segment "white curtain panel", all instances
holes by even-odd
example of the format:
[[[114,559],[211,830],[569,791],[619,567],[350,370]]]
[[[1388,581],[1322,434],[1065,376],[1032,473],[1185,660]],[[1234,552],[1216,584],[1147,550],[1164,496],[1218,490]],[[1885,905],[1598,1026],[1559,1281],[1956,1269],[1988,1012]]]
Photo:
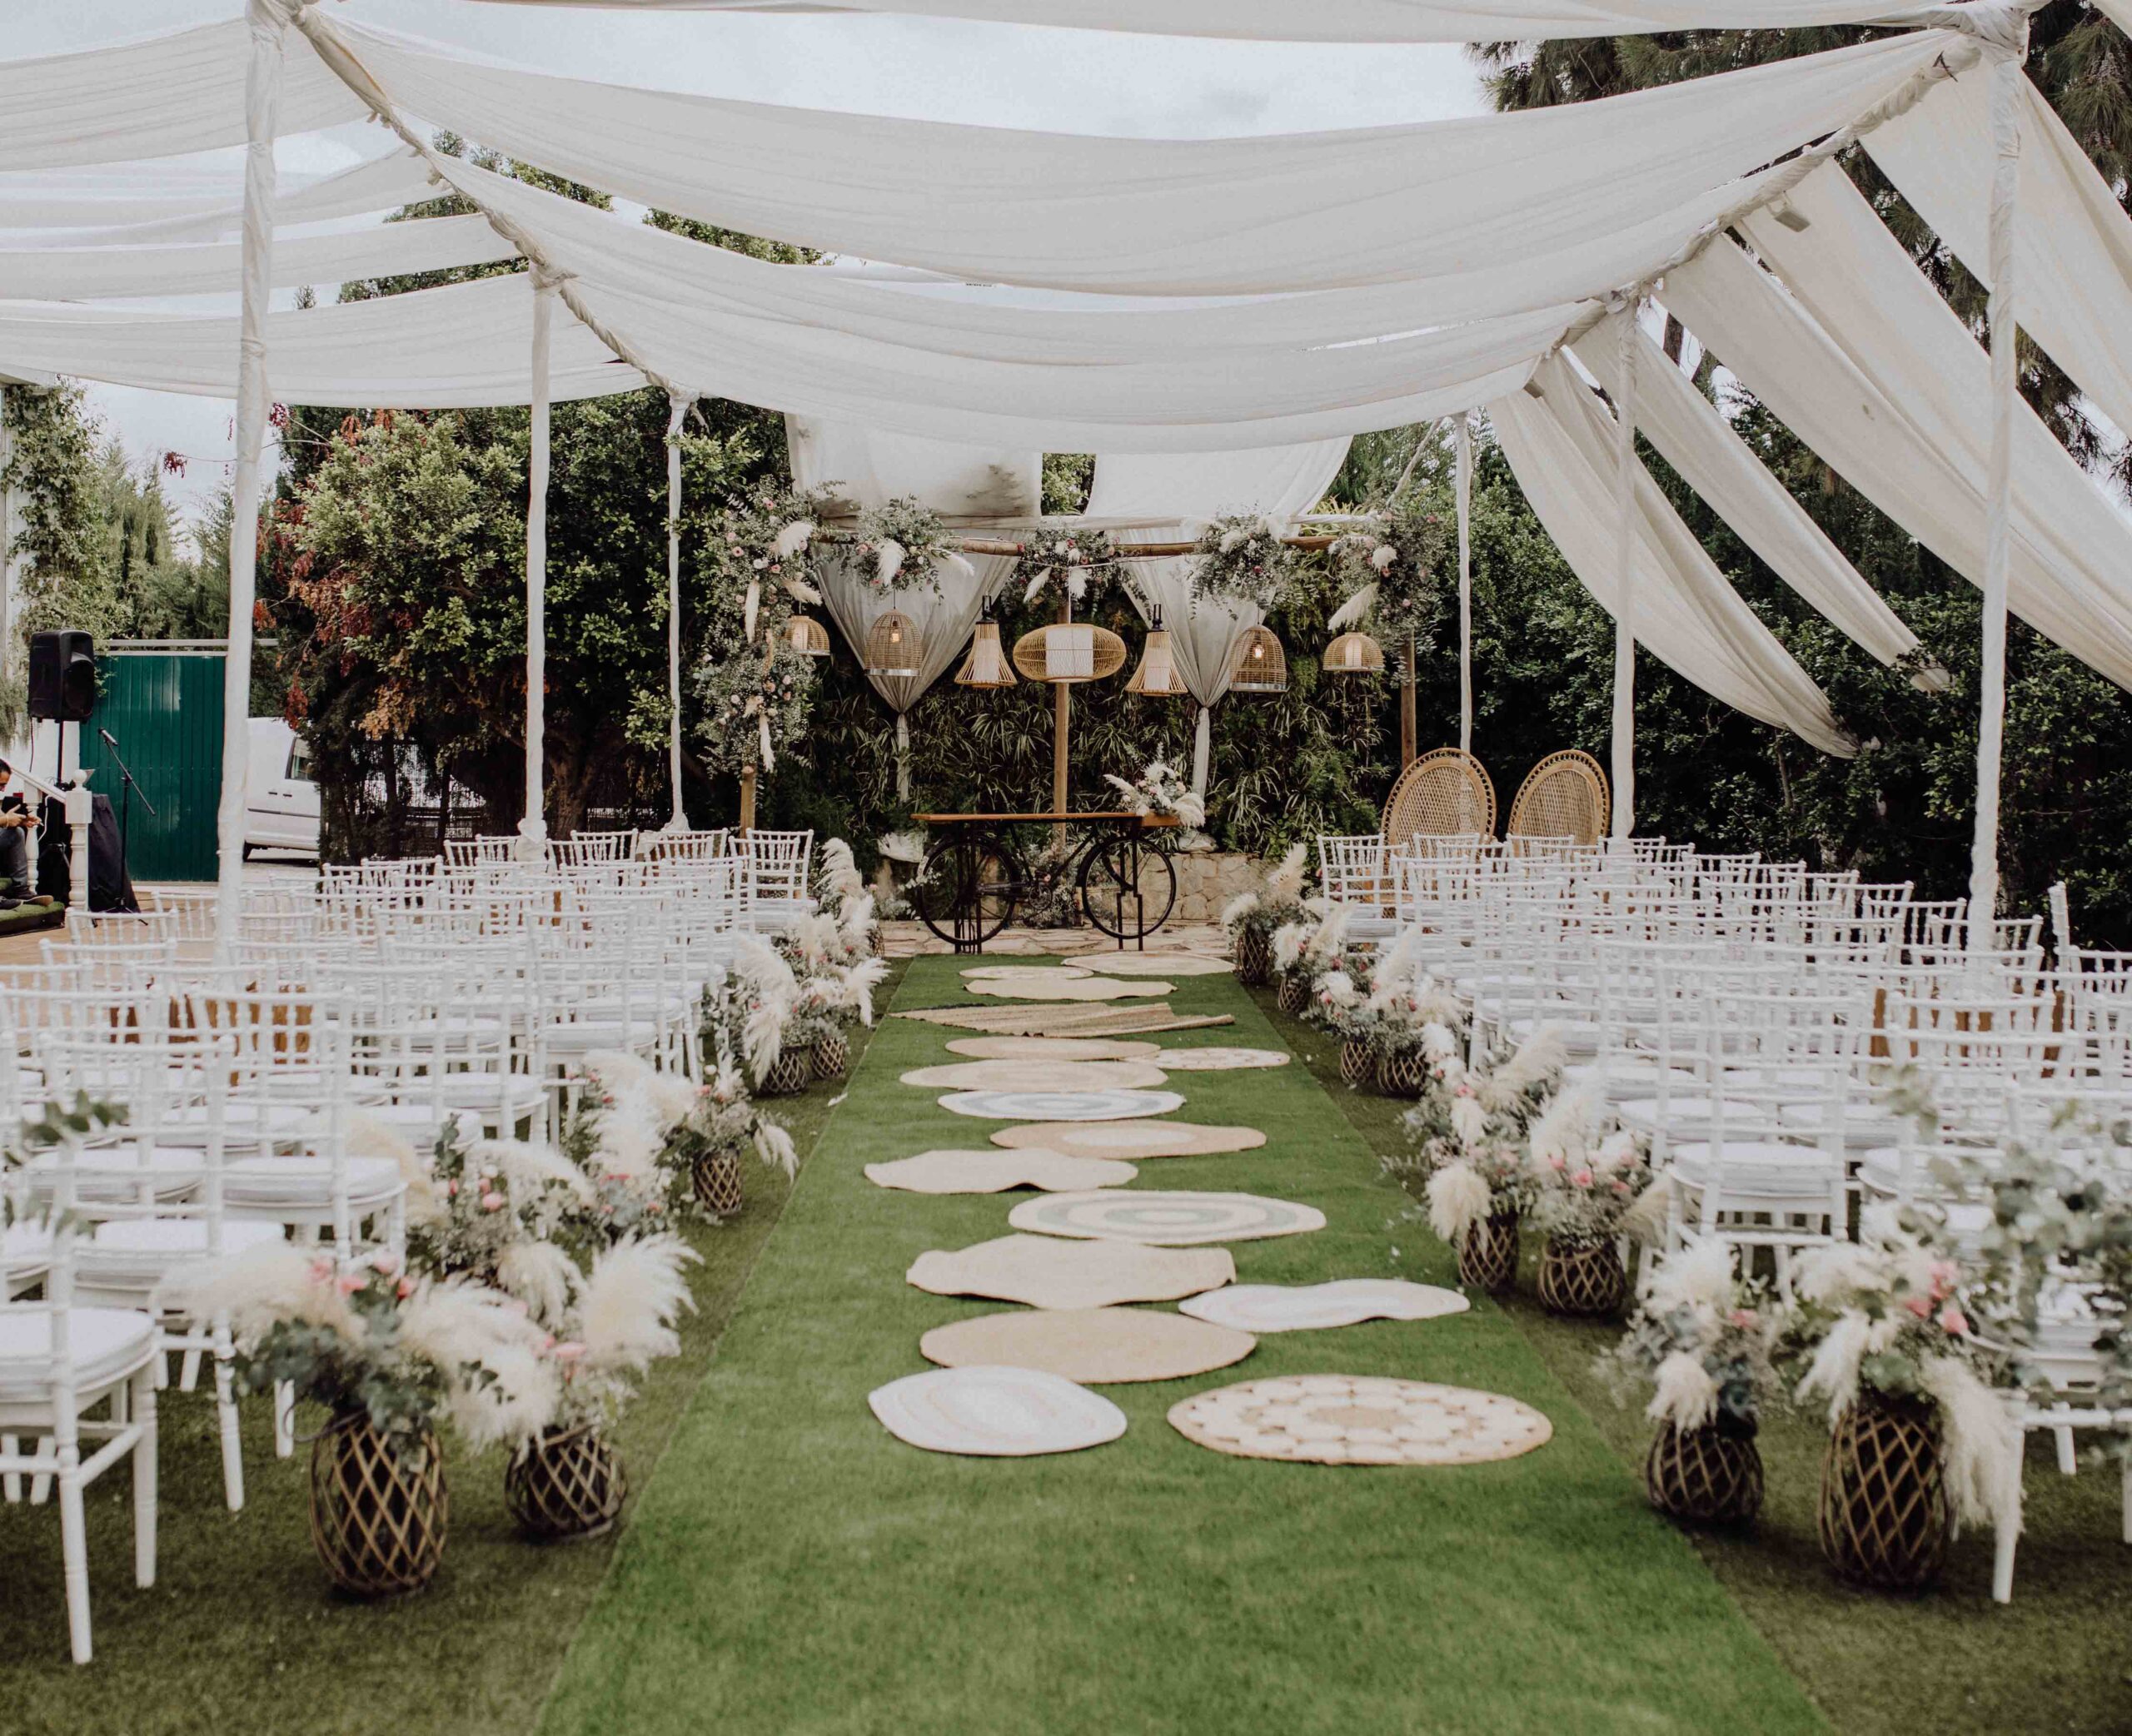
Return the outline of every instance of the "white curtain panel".
[[[804,491],[834,486],[839,497],[860,510],[898,498],[916,499],[946,517],[1000,519],[1035,515],[1041,503],[1042,452],[986,448],[904,435],[845,422],[827,422],[788,415],[786,421],[787,442],[795,485]]]
[[[1826,752],[1848,756],[1856,746],[1838,729],[1818,688],[1732,589],[1641,465],[1636,470],[1634,629],[1636,640],[1682,677],[1749,717],[1789,729]],[[1552,540],[1591,594],[1611,614],[1617,614],[1620,579],[1612,417],[1567,363],[1554,358],[1535,375],[1542,397],[1517,392],[1488,406],[1488,415],[1517,480]]]
[[[237,236],[242,226],[242,181],[236,170],[201,171],[152,162],[77,170],[0,174],[0,230],[49,230],[70,231],[51,240],[67,246],[138,245],[215,241]],[[324,176],[281,176],[271,210],[277,226],[319,222],[381,212],[436,195],[428,169],[414,153],[403,148]]]
[[[1390,281],[1432,271],[1447,253],[1515,262],[1677,207],[1846,124],[1947,55],[1965,59],[1975,51],[1951,32],[1928,31],[1609,99],[1507,115],[1303,135],[1184,141],[1077,137],[864,116],[609,86],[470,60],[311,10],[303,28],[343,43],[406,112],[621,196],[789,241],[991,281],[1129,293],[1255,294]]]
[[[1657,344],[1639,329],[1636,415],[1638,430],[1752,551],[1806,602],[1880,662],[1889,664],[1917,648],[1918,640],[1716,410]],[[1618,383],[1621,322],[1627,315],[1616,313],[1572,346],[1578,360],[1612,396]]]
[[[1985,567],[1984,467],[1960,447],[1940,448],[1881,386],[1779,283],[1730,240],[1721,240],[1690,266],[1669,275],[1663,293],[1668,307],[1800,438],[1895,522],[1960,574],[1979,584]],[[2132,687],[2132,634],[2118,612],[2092,600],[2108,584],[2105,574],[2068,570],[2051,539],[2035,522],[2038,499],[2025,475],[2017,495],[2009,599],[2015,614],[2120,685]],[[1985,367],[1983,353],[1964,331],[1975,370]]]

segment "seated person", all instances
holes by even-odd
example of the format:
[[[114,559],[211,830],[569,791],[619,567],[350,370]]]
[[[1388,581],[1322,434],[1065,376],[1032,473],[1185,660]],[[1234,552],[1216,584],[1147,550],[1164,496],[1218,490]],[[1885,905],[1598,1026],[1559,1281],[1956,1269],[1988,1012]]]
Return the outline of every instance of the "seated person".
[[[30,893],[28,844],[36,821],[26,793],[7,788],[13,777],[12,769],[4,759],[0,759],[0,907],[10,906],[27,898]]]

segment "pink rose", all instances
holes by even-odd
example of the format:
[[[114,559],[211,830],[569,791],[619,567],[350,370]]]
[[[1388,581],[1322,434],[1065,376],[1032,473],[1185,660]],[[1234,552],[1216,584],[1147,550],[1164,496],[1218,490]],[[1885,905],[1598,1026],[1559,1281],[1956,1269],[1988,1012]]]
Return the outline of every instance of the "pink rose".
[[[402,1277],[397,1282],[395,1293],[397,1300],[406,1301],[414,1294],[416,1286],[411,1279]]]
[[[1917,1317],[1921,1320],[1929,1319],[1932,1312],[1932,1299],[1920,1295],[1913,1295],[1905,1298],[1904,1306]]]
[[[451,1180],[446,1182],[446,1191],[447,1197],[456,1197],[460,1189],[460,1183],[456,1180]]]
[[[553,1353],[557,1360],[568,1363],[575,1362],[583,1358],[586,1352],[586,1347],[583,1343],[575,1341],[566,1341],[555,1345]]]
[[[1565,1160],[1559,1156],[1553,1156],[1547,1160],[1551,1168],[1558,1172],[1564,1171],[1567,1166]]]
[[[1930,1270],[1931,1286],[1935,1297],[1944,1297],[1952,1293],[1960,1276],[1959,1269],[1952,1261],[1934,1262]]]
[[[1756,1311],[1750,1309],[1735,1309],[1728,1316],[1731,1325],[1743,1329],[1751,1329],[1758,1325],[1759,1316]]]
[[[492,1191],[481,1196],[480,1202],[484,1211],[493,1212],[503,1208],[507,1202],[504,1195]]]
[[[367,1286],[368,1276],[360,1273],[351,1272],[341,1275],[337,1281],[337,1287],[344,1296],[352,1296],[361,1291]]]
[[[1571,1177],[1573,1184],[1580,1187],[1590,1187],[1593,1180],[1592,1173],[1589,1168],[1577,1170]]]
[[[1938,1322],[1944,1331],[1951,1335],[1965,1336],[1970,1330],[1965,1317],[1960,1306],[1950,1301],[1939,1315]]]

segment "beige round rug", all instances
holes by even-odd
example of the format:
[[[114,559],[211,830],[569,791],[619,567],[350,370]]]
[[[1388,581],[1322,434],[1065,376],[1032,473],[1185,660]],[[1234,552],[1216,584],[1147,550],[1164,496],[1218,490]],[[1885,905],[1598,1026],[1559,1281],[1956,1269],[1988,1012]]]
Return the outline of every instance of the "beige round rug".
[[[1116,1405],[1066,1380],[1033,1369],[995,1366],[934,1370],[899,1379],[869,1394],[869,1406],[886,1430],[907,1443],[929,1451],[978,1456],[1028,1456],[1078,1450],[1118,1439],[1126,1430],[1126,1417]]]
[[[1417,1321],[1466,1312],[1471,1307],[1467,1298],[1457,1291],[1398,1279],[1354,1279],[1306,1286],[1231,1286],[1213,1295],[1195,1296],[1181,1303],[1181,1311],[1193,1317],[1257,1334],[1343,1327],[1376,1319]]]
[[[959,1038],[946,1045],[951,1054],[978,1059],[1039,1059],[1068,1061],[1152,1061],[1163,1051],[1156,1042],[1092,1038],[1003,1036]]]
[[[984,1315],[935,1329],[921,1338],[919,1350],[929,1360],[946,1366],[1000,1365],[1035,1369],[1078,1382],[1108,1384],[1166,1380],[1198,1375],[1233,1364],[1250,1354],[1257,1342],[1250,1335],[1169,1314],[1138,1309],[1107,1308],[1019,1311]]]
[[[1009,1222],[1014,1229],[1069,1238],[1119,1241],[1176,1246],[1262,1239],[1315,1231],[1326,1226],[1324,1215],[1314,1207],[1296,1202],[1242,1193],[1181,1191],[1138,1190],[1056,1194],[1024,1201],[1009,1211]]]
[[[1108,976],[1129,977],[1187,977],[1232,973],[1233,967],[1228,961],[1186,953],[1123,953],[1113,955],[1088,955],[1084,963]]]
[[[902,1160],[865,1166],[864,1173],[875,1185],[889,1189],[935,1195],[992,1193],[1026,1186],[1048,1191],[1091,1191],[1128,1184],[1138,1174],[1137,1167],[1127,1162],[1067,1156],[1049,1151],[1027,1149],[1017,1151],[979,1150],[936,1150]]]
[[[955,1251],[934,1250],[921,1255],[907,1271],[906,1280],[913,1286],[933,1294],[977,1296],[1044,1309],[1089,1309],[1134,1302],[1158,1302],[1197,1296],[1233,1281],[1234,1260],[1226,1248],[1172,1248],[1123,1242],[1066,1240],[1015,1233]]]
[[[1148,1120],[1122,1120],[1100,1123],[1044,1122],[1004,1128],[990,1136],[993,1144],[1014,1148],[1047,1148],[1076,1156],[1129,1160],[1221,1154],[1258,1148],[1266,1143],[1266,1136],[1260,1130],[1238,1126],[1210,1126]]]
[[[1185,1437],[1214,1450],[1237,1456],[1336,1465],[1462,1465],[1516,1457],[1546,1444],[1552,1428],[1546,1415],[1514,1399],[1484,1391],[1382,1377],[1313,1375],[1245,1382],[1198,1394],[1170,1408],[1168,1420]]]
[[[964,1062],[913,1070],[899,1075],[903,1084],[939,1090],[1079,1092],[1123,1089],[1145,1089],[1164,1085],[1168,1077],[1160,1068],[1143,1062],[1066,1062],[1036,1059],[994,1059]]]
[[[1271,1068],[1287,1064],[1292,1057],[1286,1052],[1269,1049],[1230,1046],[1208,1046],[1193,1047],[1169,1047],[1158,1050],[1155,1064],[1180,1072],[1204,1072]]]
[[[1128,981],[1098,976],[1064,977],[971,979],[964,986],[973,994],[1039,1002],[1108,1002],[1120,999],[1161,997],[1172,992],[1174,984],[1166,981]]]
[[[960,973],[965,979],[1013,981],[1025,980],[1062,980],[1086,977],[1096,973],[1086,965],[1019,963],[984,965],[964,968]]]

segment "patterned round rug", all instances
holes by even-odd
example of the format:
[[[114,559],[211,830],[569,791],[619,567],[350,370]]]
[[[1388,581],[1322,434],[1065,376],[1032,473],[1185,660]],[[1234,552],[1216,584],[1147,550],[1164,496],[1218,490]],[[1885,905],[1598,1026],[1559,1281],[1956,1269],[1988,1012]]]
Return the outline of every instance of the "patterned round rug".
[[[1122,1120],[1168,1114],[1183,1106],[1183,1097],[1170,1091],[1111,1090],[1079,1092],[969,1091],[940,1097],[939,1105],[954,1113],[979,1118],[1019,1122],[1094,1122]],[[1083,1152],[1072,1155],[1098,1155]]]
[[[1073,1310],[1017,1311],[979,1316],[934,1329],[923,1336],[919,1349],[929,1360],[949,1366],[999,1365],[1039,1369],[1078,1382],[1111,1384],[1181,1379],[1228,1365],[1250,1354],[1257,1341],[1249,1335],[1168,1313],[1140,1309],[1105,1307]]]
[[[1092,976],[1078,977],[1030,977],[970,979],[964,984],[969,993],[1029,1001],[1106,1002],[1130,998],[1163,997],[1173,991],[1174,984],[1166,981],[1128,981],[1104,977]]]
[[[1163,1051],[1157,1042],[1093,1038],[1001,1036],[959,1038],[946,1045],[952,1054],[978,1059],[1042,1059],[1067,1061],[1152,1061]]]
[[[1087,1309],[1137,1302],[1164,1302],[1216,1289],[1234,1280],[1234,1259],[1226,1248],[1171,1248],[1125,1242],[1068,1240],[1015,1233],[958,1250],[932,1250],[920,1255],[905,1273],[910,1286],[933,1294],[977,1296],[1044,1309]]]
[[[1220,1071],[1272,1068],[1287,1064],[1291,1057],[1287,1052],[1268,1049],[1229,1046],[1208,1046],[1197,1047],[1172,1047],[1159,1049],[1154,1063],[1167,1069],[1184,1072]]]
[[[1257,1285],[1229,1286],[1214,1294],[1194,1296],[1179,1305],[1182,1312],[1210,1322],[1258,1334],[1342,1327],[1377,1318],[1417,1321],[1467,1311],[1471,1303],[1458,1291],[1396,1279],[1357,1279],[1298,1286]]]
[[[1088,955],[1085,963],[1108,976],[1128,977],[1188,977],[1231,973],[1233,967],[1230,962],[1194,954],[1174,953],[1122,953],[1113,955]]]
[[[1484,1391],[1382,1377],[1314,1374],[1243,1383],[1200,1393],[1170,1408],[1168,1420],[1185,1437],[1211,1450],[1237,1456],[1336,1465],[1461,1465],[1517,1457],[1547,1443],[1552,1428],[1546,1415],[1514,1399]]]
[[[1053,1123],[1009,1127],[993,1133],[991,1142],[1000,1147],[1052,1149],[1077,1156],[1130,1160],[1223,1154],[1257,1148],[1267,1143],[1264,1132],[1250,1127],[1149,1121],[1119,1121],[1098,1123]]]
[[[934,1195],[993,1193],[1025,1186],[1049,1191],[1083,1191],[1125,1185],[1137,1177],[1137,1167],[1127,1162],[1066,1156],[1049,1150],[936,1150],[902,1160],[865,1166],[867,1179],[884,1188]]]
[[[892,1382],[869,1394],[869,1405],[883,1426],[899,1439],[929,1451],[978,1456],[1030,1456],[1078,1450],[1116,1440],[1126,1431],[1127,1418],[1113,1403],[1062,1377],[1029,1367],[964,1366],[924,1371]]]
[[[999,1059],[963,1062],[922,1068],[900,1074],[901,1082],[909,1086],[959,1090],[1055,1092],[1082,1092],[1116,1089],[1143,1089],[1163,1086],[1168,1077],[1160,1068],[1143,1062],[1067,1062],[1039,1059]]]
[[[1095,1191],[1054,1195],[1017,1204],[1009,1216],[1014,1229],[1064,1237],[1120,1241],[1175,1246],[1259,1239],[1313,1231],[1323,1228],[1327,1221],[1318,1209],[1298,1203],[1241,1193],[1151,1190],[1126,1192]]]

